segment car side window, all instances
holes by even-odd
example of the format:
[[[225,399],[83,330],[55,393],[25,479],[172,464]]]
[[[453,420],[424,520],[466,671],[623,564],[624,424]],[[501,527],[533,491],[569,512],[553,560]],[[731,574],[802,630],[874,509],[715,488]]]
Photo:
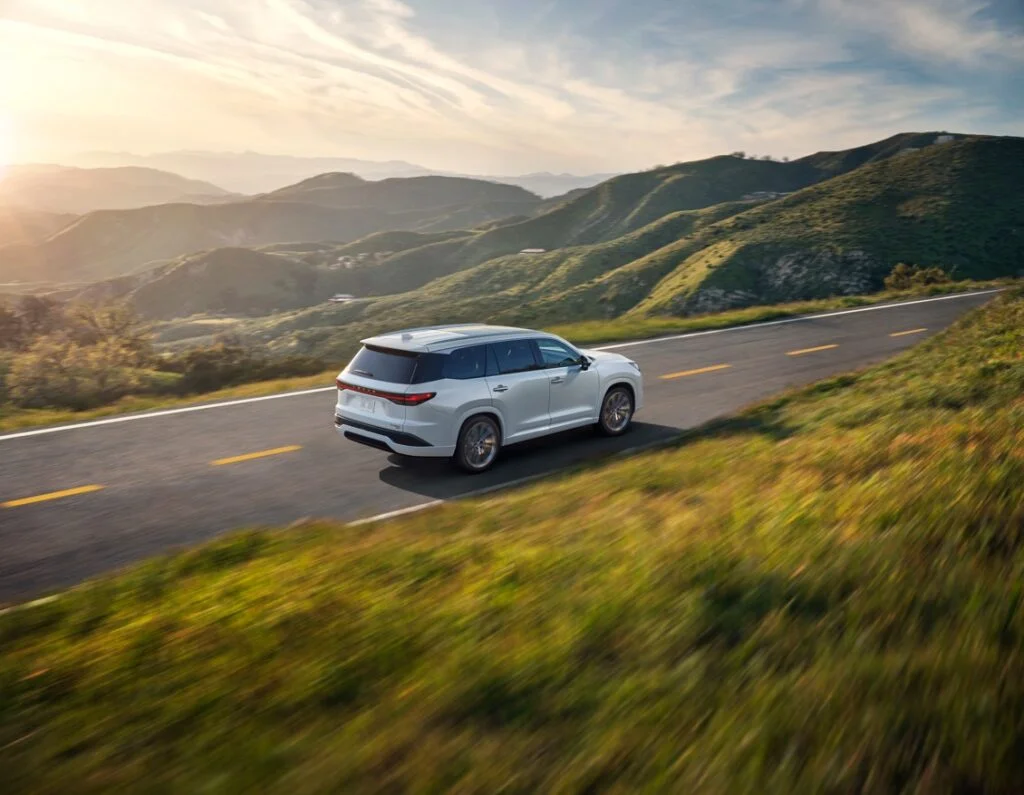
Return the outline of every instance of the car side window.
[[[531,340],[511,340],[492,344],[491,347],[497,360],[498,372],[502,374],[509,374],[539,369],[534,353],[534,347]]]
[[[486,374],[487,364],[487,355],[486,346],[478,345],[455,350],[446,356],[443,371],[443,378],[459,380],[467,380],[482,377]]]
[[[537,339],[537,343],[544,367],[549,368],[570,366],[579,362],[579,357],[577,353],[564,344],[556,340],[547,338]]]

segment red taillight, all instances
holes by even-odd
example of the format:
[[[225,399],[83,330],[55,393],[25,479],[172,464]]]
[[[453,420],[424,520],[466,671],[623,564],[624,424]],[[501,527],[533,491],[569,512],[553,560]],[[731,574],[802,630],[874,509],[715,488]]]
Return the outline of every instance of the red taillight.
[[[437,395],[433,392],[425,393],[404,394],[388,392],[359,386],[345,382],[338,378],[336,384],[339,390],[348,390],[367,395],[386,399],[399,405],[416,406],[423,404]]]
[[[407,395],[387,395],[386,397],[396,403],[409,406],[417,406],[428,401],[433,398],[437,393],[419,393]]]

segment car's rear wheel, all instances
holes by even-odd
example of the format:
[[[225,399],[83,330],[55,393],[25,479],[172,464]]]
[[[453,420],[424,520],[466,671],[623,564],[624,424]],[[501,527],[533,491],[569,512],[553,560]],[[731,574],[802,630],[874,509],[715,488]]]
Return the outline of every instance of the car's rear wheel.
[[[474,474],[481,473],[492,467],[501,449],[501,432],[497,423],[491,416],[479,415],[469,419],[464,423],[459,435],[455,454],[453,459],[457,466],[466,472]]]
[[[618,436],[624,434],[630,427],[634,411],[634,401],[632,392],[626,386],[615,386],[607,392],[602,403],[597,429],[605,436]]]

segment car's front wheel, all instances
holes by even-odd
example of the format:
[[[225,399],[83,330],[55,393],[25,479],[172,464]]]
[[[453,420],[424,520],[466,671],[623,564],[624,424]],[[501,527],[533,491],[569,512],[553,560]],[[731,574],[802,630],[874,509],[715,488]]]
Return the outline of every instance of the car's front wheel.
[[[457,466],[468,473],[476,474],[484,472],[493,466],[501,447],[501,433],[497,422],[491,417],[484,415],[478,415],[467,420],[460,431],[456,449],[453,459]]]
[[[602,402],[597,429],[605,436],[619,436],[626,432],[630,426],[634,411],[633,393],[626,386],[615,386],[607,392]]]

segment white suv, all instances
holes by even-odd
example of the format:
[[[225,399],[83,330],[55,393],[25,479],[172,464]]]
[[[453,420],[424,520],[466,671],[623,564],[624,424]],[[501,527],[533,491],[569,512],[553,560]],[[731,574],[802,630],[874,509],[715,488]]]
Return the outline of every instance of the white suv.
[[[491,468],[502,446],[586,425],[596,425],[602,433],[615,436],[626,432],[643,399],[642,376],[638,364],[618,354],[578,349],[557,336],[524,329],[472,324],[411,329],[370,338],[337,378],[336,428],[343,438],[406,456],[452,458],[464,470],[475,474]]]

